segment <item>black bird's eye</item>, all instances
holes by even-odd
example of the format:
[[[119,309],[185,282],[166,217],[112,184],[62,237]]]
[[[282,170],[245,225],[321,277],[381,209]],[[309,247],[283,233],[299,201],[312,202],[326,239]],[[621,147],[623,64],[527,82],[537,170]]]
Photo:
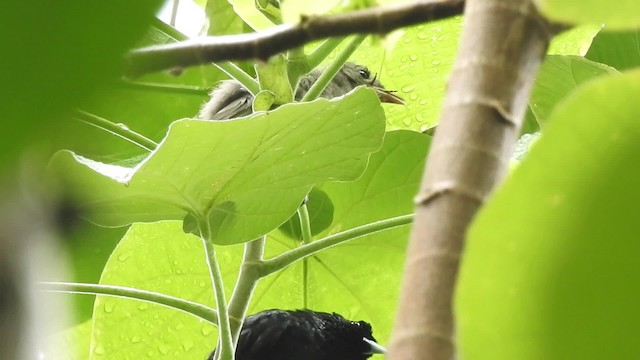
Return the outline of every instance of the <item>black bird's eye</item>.
[[[372,330],[371,325],[368,323],[364,321],[359,321],[358,320],[357,325],[361,327],[370,333]]]
[[[359,74],[364,78],[362,79],[368,79],[370,76],[370,71],[369,73],[368,69],[364,68],[359,70]]]

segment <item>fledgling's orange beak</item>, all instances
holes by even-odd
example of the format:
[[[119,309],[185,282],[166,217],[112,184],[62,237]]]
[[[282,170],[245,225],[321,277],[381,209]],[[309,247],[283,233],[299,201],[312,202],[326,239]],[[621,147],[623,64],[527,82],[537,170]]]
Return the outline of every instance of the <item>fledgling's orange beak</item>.
[[[379,97],[381,102],[395,104],[403,105],[405,104],[404,100],[400,97],[394,94],[394,91],[384,89],[379,87],[373,86],[372,87],[376,92]]]

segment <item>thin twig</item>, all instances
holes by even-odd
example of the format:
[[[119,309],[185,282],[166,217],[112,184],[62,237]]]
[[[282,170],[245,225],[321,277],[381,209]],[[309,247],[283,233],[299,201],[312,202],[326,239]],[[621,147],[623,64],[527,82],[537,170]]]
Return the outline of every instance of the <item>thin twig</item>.
[[[285,268],[298,261],[321,251],[337,245],[346,241],[352,240],[357,238],[411,223],[413,219],[413,214],[408,214],[378,221],[364,225],[338,233],[326,237],[312,242],[288,251],[270,259],[264,260],[262,264],[262,275],[263,277]]]
[[[74,116],[79,120],[96,127],[104,130],[120,137],[148,151],[152,151],[159,145],[147,137],[133,131],[121,124],[117,124],[96,115],[80,110],[76,110]]]

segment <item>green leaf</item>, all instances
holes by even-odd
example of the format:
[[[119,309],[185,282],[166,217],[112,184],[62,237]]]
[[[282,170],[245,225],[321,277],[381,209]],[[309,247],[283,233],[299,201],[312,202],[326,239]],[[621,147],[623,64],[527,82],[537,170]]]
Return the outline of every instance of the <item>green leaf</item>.
[[[254,113],[260,111],[265,111],[270,110],[276,99],[276,97],[274,93],[270,91],[266,90],[262,90],[255,96],[252,105],[252,109]]]
[[[586,56],[590,60],[610,65],[619,70],[624,70],[640,66],[640,35],[640,31],[635,30],[624,32],[601,32],[595,38]]]
[[[200,107],[208,98],[207,89],[227,76],[212,66],[201,66],[186,69],[178,76],[163,72],[151,74],[128,82],[121,81],[111,82],[97,95],[79,105],[81,109],[109,120],[115,123],[122,123],[130,129],[159,142],[164,136],[170,123],[177,119],[195,117]],[[54,139],[54,146],[71,150],[86,157],[110,163],[121,162],[134,157],[145,156],[148,152],[108,132],[72,118],[66,118],[56,130],[47,136]],[[158,21],[148,31],[142,45],[164,44],[182,40],[184,36],[168,25]]]
[[[280,7],[280,0],[255,0],[255,5],[258,10],[274,24],[278,25],[283,23]]]
[[[590,47],[594,38],[600,34],[601,26],[597,25],[582,25],[574,27],[563,32],[559,35],[554,37],[549,45],[548,54],[559,55],[576,55],[583,56],[586,54]]]
[[[228,0],[207,0],[205,10],[209,23],[207,34],[211,36],[219,35],[238,34],[245,33],[246,25],[242,18],[236,14],[232,5]]]
[[[578,56],[556,56],[552,55],[547,57],[540,70],[536,80],[530,101],[531,109],[536,117],[538,122],[544,127],[550,114],[557,103],[563,99],[582,83],[597,77],[608,74],[617,73],[617,71],[609,66],[591,61]]]
[[[269,28],[273,26],[273,23],[263,14],[256,8],[255,4],[255,0],[227,0],[233,7],[234,12],[246,23],[253,29],[256,31],[264,30]]]
[[[211,228],[213,242],[220,244],[231,244],[251,240],[274,229],[291,217],[313,184],[330,180],[351,180],[357,178],[365,169],[369,154],[379,148],[384,132],[384,114],[372,89],[359,89],[341,98],[330,101],[325,99],[303,104],[288,104],[271,112],[258,114],[238,120],[217,122],[193,120],[182,120],[174,123],[160,146],[146,159],[135,167],[131,168],[98,163],[66,151],[58,153],[52,160],[51,169],[69,182],[67,188],[75,191],[90,220],[105,226],[122,226],[137,222],[149,222],[174,219],[181,220],[189,213],[195,216],[208,215],[211,221],[220,226]]]
[[[309,218],[311,233],[312,235],[316,235],[327,229],[332,222],[334,209],[333,204],[327,193],[316,188],[313,188],[307,196],[307,206],[309,214]],[[298,241],[303,241],[300,223],[300,218],[298,213],[297,213],[278,228],[288,236]]]
[[[253,313],[275,307],[293,309],[305,307],[320,311],[337,312],[351,319],[371,321],[377,339],[383,343],[388,340],[393,323],[402,273],[409,230],[408,225],[357,239],[322,252],[309,258],[307,262],[307,278],[304,277],[303,262],[299,262],[288,268],[262,280],[256,290],[249,312]],[[387,132],[382,149],[371,157],[368,168],[358,180],[351,182],[336,182],[326,183],[319,187],[331,199],[334,209],[333,220],[329,228],[314,237],[316,239],[376,221],[413,212],[413,198],[418,191],[427,151],[430,144],[430,136],[408,131]],[[269,235],[266,252],[269,257],[299,245],[284,234],[277,231]]]
[[[48,143],[67,113],[118,77],[123,63],[123,54],[134,46],[149,25],[154,13],[161,4],[161,0],[145,0],[133,2],[126,0],[116,0],[93,3],[79,1],[59,2],[6,1],[2,6],[3,19],[0,23],[0,32],[3,36],[2,64],[0,90],[4,103],[0,110],[0,118],[5,126],[0,143],[0,150],[4,155],[0,160],[0,170],[15,161],[20,155],[28,142],[44,141]]]
[[[530,106],[527,106],[524,120],[521,131],[521,134],[529,134],[534,133],[540,130],[540,125],[538,121],[532,111]]]
[[[261,90],[268,90],[275,94],[275,102],[277,105],[293,102],[293,92],[287,73],[287,61],[284,56],[285,55],[280,54],[270,58],[267,64],[256,64],[255,67]]]
[[[192,315],[150,303],[107,296],[97,296],[94,308],[94,325],[91,346],[91,359],[144,359],[148,358],[170,360],[183,358],[188,359],[204,359],[215,346],[215,326]],[[201,240],[195,236],[183,233],[180,222],[169,221],[150,224],[134,224],[121,241],[106,264],[100,284],[128,286],[178,297],[214,307],[213,293]],[[220,258],[225,264],[223,275],[229,296],[241,258],[242,246],[226,247]]]
[[[357,239],[323,252],[311,258],[307,280],[302,279],[302,262],[261,280],[256,291],[249,314],[269,308],[297,309],[306,305],[314,310],[334,311],[352,319],[364,319],[372,322],[375,334],[381,342],[389,338],[403,266],[408,226]],[[145,224],[134,224],[109,259],[101,280],[102,284],[122,285],[158,292],[213,306],[213,296],[201,242],[198,238],[182,233],[180,221]],[[214,348],[216,331],[213,326],[194,317],[171,309],[136,301],[98,296],[94,311],[93,359],[147,358],[162,359],[188,358],[202,359]],[[366,172],[356,181],[323,184],[322,188],[336,203],[336,214],[331,227],[322,233],[329,234],[385,218],[410,213],[413,208],[411,200],[418,188],[430,137],[421,134],[401,131],[388,133],[382,149],[372,156]],[[242,246],[217,247],[228,299],[237,275],[242,253]],[[269,235],[265,257],[275,256],[298,244],[277,231]]]
[[[640,125],[637,106],[640,95],[640,70],[629,73],[602,78],[584,85],[557,108],[543,134],[524,161],[478,216],[470,231],[456,295],[461,358],[478,360],[547,359],[621,359],[637,357],[636,337],[640,329],[640,312],[636,303],[640,295],[640,284],[634,280],[640,269],[638,260],[640,224],[635,209],[640,202],[638,155],[640,151]]]
[[[460,16],[451,19],[427,23],[402,29],[388,35],[384,43],[372,44],[364,42],[351,58],[354,61],[368,66],[372,73],[377,73],[380,80],[387,89],[397,91],[398,95],[404,98],[406,105],[402,106],[390,104],[384,104],[389,129],[409,129],[417,131],[423,131],[436,125],[439,119],[440,109],[444,99],[444,91],[457,51],[462,21]]]
[[[602,0],[585,0],[578,2],[562,0],[535,0],[540,10],[547,16],[553,20],[560,22],[572,24],[582,24],[587,23],[596,25],[605,23],[608,29],[626,29],[640,27],[640,3],[635,0],[620,0],[613,3]]]
[[[109,229],[97,226],[86,221],[80,221],[73,229],[71,233],[67,233],[62,244],[70,271],[69,278],[63,279],[74,282],[91,283],[97,283],[107,260],[126,230],[125,228]],[[94,298],[90,296],[70,296],[66,294],[59,294],[68,298],[74,305],[74,321],[84,321],[91,318],[94,302]],[[58,281],[62,280],[51,275],[42,279],[49,281]]]

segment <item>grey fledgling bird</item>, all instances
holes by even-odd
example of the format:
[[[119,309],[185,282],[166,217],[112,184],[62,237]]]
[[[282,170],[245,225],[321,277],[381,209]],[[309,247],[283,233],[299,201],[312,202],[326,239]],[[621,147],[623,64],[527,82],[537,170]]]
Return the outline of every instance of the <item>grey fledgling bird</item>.
[[[237,81],[233,80],[224,81],[210,93],[211,98],[200,110],[198,118],[209,120],[224,120],[249,115],[252,111],[253,95]],[[384,88],[382,84],[370,72],[366,67],[352,62],[346,62],[320,96],[324,98],[332,98],[344,95],[358,86],[365,85],[375,89],[382,102],[398,104],[404,104],[403,99]],[[321,75],[322,70],[315,70],[300,79],[294,99],[300,100]]]

